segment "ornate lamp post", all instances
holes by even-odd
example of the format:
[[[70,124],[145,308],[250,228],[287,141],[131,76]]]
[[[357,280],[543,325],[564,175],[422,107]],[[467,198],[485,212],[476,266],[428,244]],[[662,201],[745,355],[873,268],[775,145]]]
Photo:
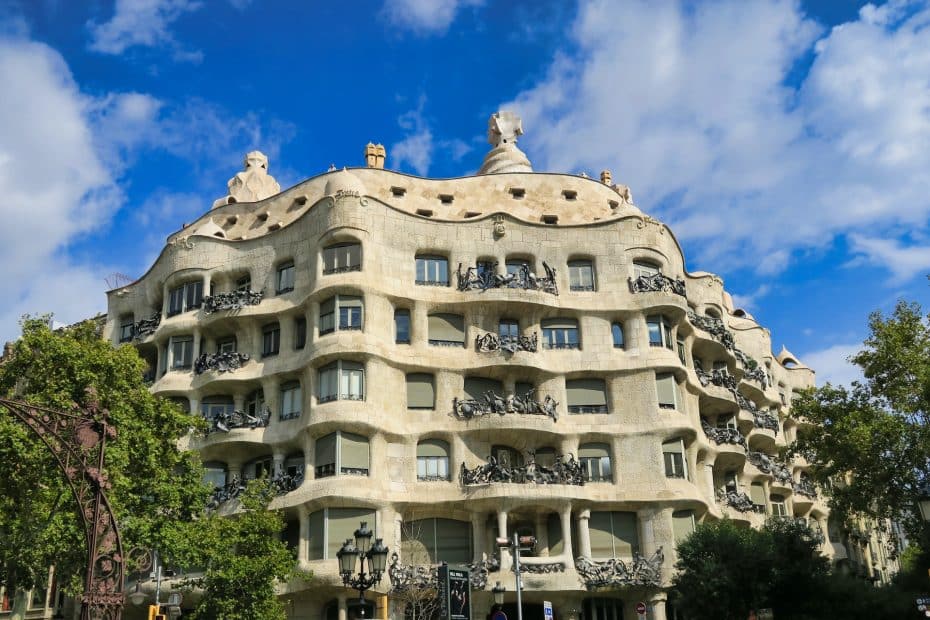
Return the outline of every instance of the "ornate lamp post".
[[[360,527],[354,533],[355,540],[347,539],[337,553],[340,574],[346,587],[350,587],[359,591],[359,600],[355,606],[357,607],[356,617],[365,618],[366,608],[364,592],[380,582],[385,569],[388,550],[380,538],[375,540],[375,544],[371,545],[373,533],[367,526],[367,522],[361,522]],[[354,575],[357,560],[359,568],[358,574]]]

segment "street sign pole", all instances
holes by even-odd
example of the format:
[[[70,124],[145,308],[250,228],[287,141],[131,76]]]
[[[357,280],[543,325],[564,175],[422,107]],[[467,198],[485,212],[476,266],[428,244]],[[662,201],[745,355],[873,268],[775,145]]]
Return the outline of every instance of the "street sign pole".
[[[522,582],[520,568],[520,551],[519,538],[516,530],[513,535],[513,551],[515,575],[516,593],[517,602],[518,620],[523,620],[522,611]]]

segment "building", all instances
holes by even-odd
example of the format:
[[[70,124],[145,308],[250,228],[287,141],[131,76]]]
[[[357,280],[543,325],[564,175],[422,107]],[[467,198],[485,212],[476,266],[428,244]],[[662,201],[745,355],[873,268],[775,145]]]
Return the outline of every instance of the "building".
[[[701,520],[728,517],[756,527],[769,515],[804,518],[825,535],[824,552],[833,557],[826,503],[809,481],[803,462],[781,463],[776,456],[803,423],[791,416],[792,392],[813,384],[813,372],[786,350],[774,355],[768,331],[733,303],[719,276],[689,271],[672,230],[634,206],[629,187],[613,184],[608,171],[599,176],[536,173],[515,142],[522,131],[518,116],[500,112],[489,120],[490,149],[477,176],[449,179],[424,179],[384,169],[385,148],[368,144],[365,167],[329,171],[281,192],[262,153],[253,152],[212,210],[171,236],[150,270],[136,282],[110,291],[105,339],[134,343],[150,365],[153,390],[209,418],[213,432],[190,439],[217,485],[216,508],[233,511],[241,479],[273,477],[288,524],[285,537],[315,576],[312,586],[284,588],[291,618],[343,618],[355,592],[342,587],[334,554],[364,520],[398,556],[375,594],[381,617],[404,618],[404,608],[428,573],[412,567],[443,562],[471,566],[474,618],[482,618],[492,605],[491,587],[500,582],[514,603],[512,560],[495,547],[496,536],[534,535],[538,544],[523,560],[526,618],[542,617],[542,601],[552,601],[557,618],[633,618],[638,601],[647,602],[652,618],[672,617],[665,600],[675,561],[675,543]]]

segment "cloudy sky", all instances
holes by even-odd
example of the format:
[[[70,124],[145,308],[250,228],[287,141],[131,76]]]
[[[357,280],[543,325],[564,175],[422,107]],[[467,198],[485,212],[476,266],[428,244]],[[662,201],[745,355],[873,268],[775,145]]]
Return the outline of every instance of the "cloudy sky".
[[[0,20],[0,270],[6,297],[0,308],[0,340],[14,339],[21,314],[51,312],[64,323],[105,310],[104,291],[121,278],[141,276],[157,255],[167,235],[210,208],[249,150],[258,148],[270,156],[270,171],[285,188],[336,165],[362,165],[363,144],[382,141],[388,148],[387,167],[430,177],[471,175],[484,157],[487,116],[502,107],[521,113],[525,132],[520,144],[537,170],[595,175],[611,168],[614,180],[630,185],[638,207],[669,224],[685,248],[689,269],[718,272],[739,303],[771,330],[775,347],[786,345],[825,380],[845,381],[854,375],[844,361],[865,337],[868,312],[891,309],[898,298],[930,302],[930,4],[923,2],[724,0],[693,2],[614,0],[380,0],[334,3],[233,0],[4,0]]]

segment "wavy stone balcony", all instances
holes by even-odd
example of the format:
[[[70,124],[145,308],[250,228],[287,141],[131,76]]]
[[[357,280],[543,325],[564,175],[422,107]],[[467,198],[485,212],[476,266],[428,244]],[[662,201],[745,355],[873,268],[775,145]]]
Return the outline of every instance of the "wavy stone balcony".
[[[759,383],[763,389],[767,386],[767,378],[764,370],[759,363],[737,347],[734,336],[726,327],[721,319],[704,315],[699,315],[692,311],[688,311],[688,320],[695,327],[709,334],[714,340],[733,353],[744,369],[744,379],[753,380]]]
[[[661,587],[661,567],[664,560],[663,550],[660,546],[651,557],[647,558],[634,551],[632,560],[627,562],[618,558],[614,558],[604,561],[594,561],[585,557],[576,558],[575,567],[580,578],[588,590],[615,589],[627,587]]]
[[[718,445],[729,445],[740,446],[745,449],[747,449],[746,439],[738,429],[729,427],[723,428],[712,427],[707,421],[702,419],[701,424],[704,434]]]
[[[763,453],[754,451],[747,452],[747,460],[764,473],[772,475],[775,480],[783,485],[793,488],[791,474],[788,468],[784,465],[776,462],[769,456]]]
[[[205,314],[211,314],[215,312],[233,310],[240,310],[247,306],[259,305],[264,297],[264,292],[248,289],[219,293],[204,297],[202,301],[202,309]]]
[[[538,335],[535,331],[531,336],[500,336],[497,334],[490,332],[483,335],[476,335],[475,342],[475,350],[480,353],[495,352],[500,352],[512,355],[518,351],[533,352],[538,352]]]
[[[752,500],[746,493],[723,489],[719,489],[717,493],[717,499],[720,504],[731,507],[739,512],[747,513],[748,512],[754,512],[763,513],[766,507],[753,504]]]
[[[542,263],[546,273],[545,277],[538,276],[530,270],[527,265],[521,265],[517,273],[497,274],[497,267],[498,263],[496,262],[485,268],[469,267],[462,273],[462,266],[460,262],[456,271],[457,285],[457,290],[462,292],[473,291],[483,291],[500,288],[531,290],[536,290],[559,296],[556,278],[556,270],[545,262]]]
[[[686,286],[683,280],[673,278],[660,273],[650,275],[646,275],[628,279],[630,291],[634,293],[659,292],[664,292],[671,293],[686,297]]]
[[[251,358],[248,354],[233,352],[223,352],[211,354],[201,354],[194,363],[194,374],[199,375],[212,370],[220,373],[231,372],[240,368]]]
[[[160,324],[162,316],[160,312],[156,312],[149,317],[141,320],[133,324],[133,340],[140,340],[150,335],[154,334]]]
[[[463,486],[496,483],[536,484],[548,485],[557,484],[581,486],[585,484],[584,470],[580,462],[571,455],[566,456],[558,455],[551,467],[538,464],[532,460],[526,465],[513,466],[499,463],[495,457],[489,456],[486,463],[469,470],[463,461],[460,470],[460,482]]]
[[[731,393],[740,408],[752,414],[755,427],[770,430],[777,432],[779,427],[777,418],[773,414],[759,409],[754,403],[739,392],[737,380],[724,369],[715,369],[710,372],[699,369],[694,369],[702,386],[714,385],[725,389]]]
[[[391,563],[388,567],[388,574],[393,592],[401,593],[413,590],[426,591],[438,591],[438,571],[439,565],[409,565],[401,563],[398,555],[395,551],[391,557]],[[472,588],[481,590],[487,586],[489,573],[500,571],[500,561],[495,557],[486,560],[467,564],[470,574],[469,580]]]
[[[215,509],[226,502],[239,497],[245,490],[248,481],[235,476],[225,485],[215,489],[207,505],[207,509]],[[278,474],[267,480],[269,487],[276,496],[283,495],[295,490],[301,485],[304,479],[304,474],[301,470],[293,475],[282,473]]]
[[[267,427],[270,420],[270,411],[266,406],[260,415],[257,416],[240,411],[234,411],[230,413],[218,413],[207,419],[211,426],[206,433],[220,432],[227,433],[232,430],[245,428],[252,429]]]
[[[541,403],[535,397],[535,388],[520,396],[512,393],[502,397],[490,390],[484,393],[483,399],[465,399],[453,398],[453,413],[458,419],[468,420],[494,414],[544,415],[549,417],[554,421],[558,420],[558,402],[547,394]]]

